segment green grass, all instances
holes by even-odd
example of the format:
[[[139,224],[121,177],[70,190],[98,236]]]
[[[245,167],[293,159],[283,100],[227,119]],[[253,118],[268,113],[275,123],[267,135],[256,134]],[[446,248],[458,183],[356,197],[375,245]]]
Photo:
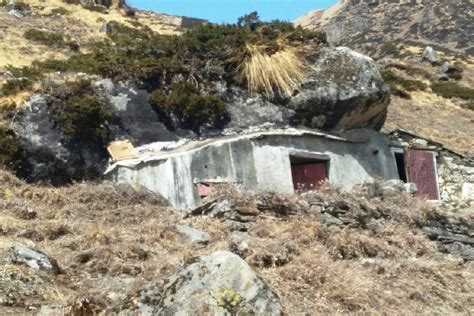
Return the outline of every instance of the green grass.
[[[474,100],[474,89],[462,86],[455,82],[436,82],[431,85],[432,91],[438,95],[447,98],[458,98],[466,100]]]
[[[50,32],[41,30],[33,29],[29,29],[24,33],[24,37],[27,39],[44,45],[57,47],[60,48],[67,47],[67,42],[66,42],[62,33]]]

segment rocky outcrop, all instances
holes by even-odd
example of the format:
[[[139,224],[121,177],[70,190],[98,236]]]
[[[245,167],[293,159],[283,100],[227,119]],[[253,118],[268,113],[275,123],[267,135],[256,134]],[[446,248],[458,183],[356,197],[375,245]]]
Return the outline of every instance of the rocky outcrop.
[[[207,92],[215,94],[227,103],[230,121],[224,128],[224,133],[237,132],[266,124],[271,127],[304,126],[326,130],[338,130],[365,127],[380,129],[384,122],[389,101],[389,93],[373,60],[349,49],[342,48],[324,48],[319,51],[311,53],[308,59],[308,73],[307,78],[293,96],[282,99],[267,99],[262,96],[252,96],[243,89],[229,84],[221,79],[216,79]],[[54,121],[45,96],[36,94],[25,104],[13,123],[14,130],[21,140],[26,156],[20,175],[32,181],[44,180],[57,184],[65,183],[74,180],[96,178],[102,174],[108,161],[108,156],[103,145],[85,140],[68,142],[63,139],[60,129]],[[132,82],[122,83],[113,83],[109,78],[92,83],[94,87],[105,100],[112,114],[106,123],[109,141],[127,139],[137,146],[157,142],[176,141],[182,138],[196,138],[196,134],[189,130],[168,130],[160,117],[152,108],[148,101],[149,93]],[[214,137],[222,134],[223,130],[203,129],[200,137]]]
[[[261,97],[254,98],[250,97],[238,89],[228,91],[221,88],[221,97],[229,103],[228,109],[232,120],[227,127],[244,129],[250,126],[257,126],[268,123],[280,126],[299,125],[326,130],[345,129],[365,127],[380,129],[385,120],[389,98],[389,92],[385,85],[375,62],[370,58],[343,47],[337,48],[325,48],[320,51],[311,54],[308,61],[308,75],[298,91],[285,101],[277,100],[265,100]]]
[[[199,257],[197,261],[177,272],[167,280],[144,289],[141,293],[139,299],[140,314],[147,315],[282,315],[283,311],[278,297],[251,268],[244,260],[232,253],[224,251],[220,251],[207,256]]]

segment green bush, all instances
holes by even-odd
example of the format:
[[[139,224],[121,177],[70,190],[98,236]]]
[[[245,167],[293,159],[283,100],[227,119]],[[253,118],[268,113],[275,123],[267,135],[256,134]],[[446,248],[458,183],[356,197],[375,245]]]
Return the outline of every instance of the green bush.
[[[54,32],[50,32],[41,30],[33,29],[29,29],[23,34],[26,39],[34,41],[44,45],[58,47],[66,47],[67,45],[66,41],[64,39],[63,34]]]
[[[461,72],[456,71],[452,73],[449,73],[447,74],[449,78],[456,80],[461,80],[463,77],[461,73]]]
[[[58,7],[60,8],[55,8],[51,10],[51,15],[58,15],[56,14],[63,15],[70,15],[71,13],[70,11],[62,7]]]
[[[66,140],[82,140],[98,142],[104,144],[107,139],[107,129],[105,125],[106,121],[110,118],[111,112],[107,103],[96,92],[91,86],[91,82],[87,80],[81,80],[81,81],[69,83],[61,86],[53,87],[52,91],[49,96],[48,104],[52,112],[52,118],[59,126],[63,135]]]
[[[200,133],[200,128],[206,125],[209,127],[222,127],[228,118],[226,104],[219,99],[213,96],[205,96],[201,95],[199,89],[193,85],[186,83],[173,83],[171,87],[171,91],[167,94],[160,90],[154,91],[150,96],[149,101],[153,108],[162,118],[167,127],[173,129],[177,128],[190,129],[197,133]]]
[[[382,45],[380,49],[382,54],[382,55],[387,56],[399,57],[400,55],[400,50],[395,43],[386,43]]]
[[[223,69],[223,78],[229,82],[237,83],[237,69],[242,60],[247,57],[246,43],[250,43],[265,46],[270,53],[279,49],[282,41],[292,46],[303,45],[313,42],[320,44],[325,44],[325,36],[321,33],[305,30],[300,27],[295,28],[289,23],[275,21],[271,23],[262,23],[255,31],[234,25],[203,25],[180,36],[156,34],[147,27],[137,28],[131,28],[115,22],[111,22],[111,30],[108,34],[108,40],[90,46],[89,53],[74,55],[67,61],[51,60],[35,64],[44,71],[79,71],[93,74],[97,74],[117,80],[124,80],[137,79],[143,82],[149,91],[171,85],[175,77],[212,79],[213,74],[209,74],[206,70],[215,66]]]
[[[386,84],[390,87],[392,94],[397,95],[403,98],[407,98],[407,99],[411,98],[409,92],[416,91],[423,91],[427,89],[427,85],[420,81],[416,80],[411,80],[402,78],[398,76],[390,70],[386,70],[381,73]]]
[[[0,90],[3,96],[6,96],[13,95],[22,91],[24,91],[29,89],[33,86],[33,82],[30,79],[24,78],[20,79],[15,79],[9,80],[5,83],[2,86]]]
[[[436,82],[431,85],[432,91],[438,95],[447,98],[460,98],[466,100],[474,100],[474,89],[462,86],[457,83],[453,82]]]
[[[474,111],[474,101],[470,101],[470,102],[465,103],[461,105],[462,108]]]
[[[19,167],[20,161],[20,156],[21,142],[12,130],[1,125],[0,126],[0,167],[9,168],[7,169],[15,170]]]

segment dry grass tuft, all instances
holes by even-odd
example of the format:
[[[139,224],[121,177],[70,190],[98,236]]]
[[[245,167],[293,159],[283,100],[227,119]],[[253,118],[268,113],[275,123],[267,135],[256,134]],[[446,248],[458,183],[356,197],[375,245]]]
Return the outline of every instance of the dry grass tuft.
[[[304,48],[298,48],[286,46],[282,46],[278,51],[271,54],[267,52],[267,47],[263,46],[247,44],[246,47],[248,55],[239,67],[241,79],[246,81],[248,85],[248,89],[252,94],[263,93],[268,97],[272,97],[278,94],[292,95],[299,87],[306,77],[306,66],[303,60]]]

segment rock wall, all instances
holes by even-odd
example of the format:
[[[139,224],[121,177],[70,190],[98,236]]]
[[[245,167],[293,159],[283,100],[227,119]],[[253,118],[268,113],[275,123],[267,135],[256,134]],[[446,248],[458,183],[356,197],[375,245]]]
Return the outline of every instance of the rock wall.
[[[447,152],[442,152],[438,160],[438,173],[441,198],[448,208],[453,210],[461,208],[466,208],[474,205],[474,165],[473,163],[454,154]]]

